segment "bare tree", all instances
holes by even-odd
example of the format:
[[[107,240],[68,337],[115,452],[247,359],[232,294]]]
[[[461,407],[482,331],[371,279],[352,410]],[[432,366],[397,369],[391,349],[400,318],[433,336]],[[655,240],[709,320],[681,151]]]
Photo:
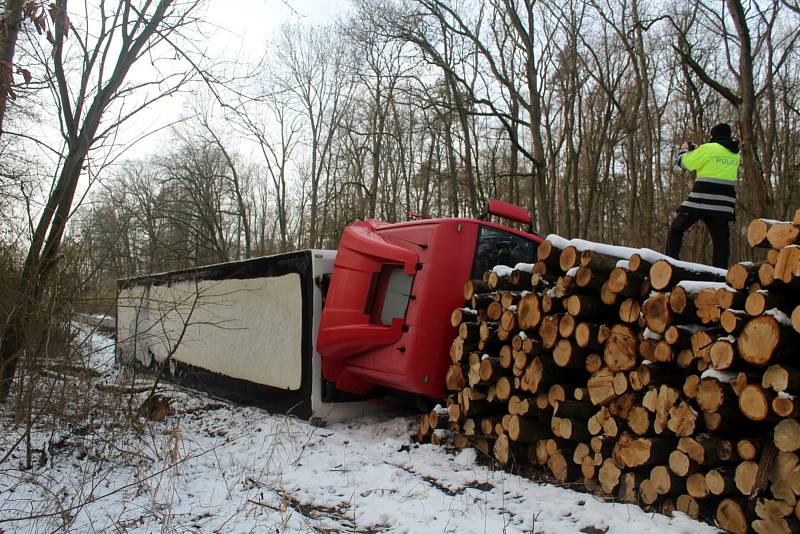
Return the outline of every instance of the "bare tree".
[[[236,116],[243,124],[245,135],[256,142],[272,184],[278,221],[279,241],[279,252],[289,251],[289,209],[288,184],[290,177],[292,159],[300,140],[300,117],[291,111],[288,94],[270,93],[254,101],[252,105],[243,108]],[[262,208],[266,210],[268,200],[265,195]]]
[[[226,147],[226,144],[213,126],[208,110],[204,111],[198,114],[200,126],[208,137],[210,142],[214,144],[224,159],[228,172],[224,175],[229,181],[238,215],[237,220],[242,227],[242,232],[244,239],[244,258],[250,258],[253,250],[252,242],[253,238],[250,219],[251,206],[247,206],[247,185],[245,181],[246,177],[242,174],[236,154]]]
[[[317,28],[305,30],[296,26],[284,26],[277,47],[277,59],[286,69],[282,91],[291,95],[308,128],[306,136],[310,160],[308,168],[310,186],[308,232],[308,245],[312,247],[318,246],[320,189],[331,154],[331,147],[341,119],[342,110],[352,84],[344,72],[344,50],[332,28]]]
[[[101,1],[97,7],[97,15],[84,20],[82,26],[70,21],[67,0],[59,0],[52,6],[60,15],[53,17],[53,52],[42,50],[40,56],[47,70],[50,88],[56,99],[65,150],[51,190],[34,230],[17,288],[19,301],[3,328],[0,345],[0,402],[7,397],[14,376],[19,354],[25,342],[30,314],[47,283],[49,275],[58,259],[62,237],[73,208],[73,202],[79,180],[85,169],[90,150],[114,134],[121,124],[156,100],[176,90],[189,77],[186,73],[126,84],[129,73],[134,64],[144,56],[156,58],[163,47],[174,45],[179,33],[194,21],[193,14],[201,0],[174,0],[146,1],[139,5],[124,0],[112,5]],[[108,112],[116,106],[121,106],[126,97],[153,85],[162,88],[158,94],[145,96],[144,101],[132,108],[119,107],[113,115]],[[70,76],[69,65],[76,57],[81,61],[79,72]],[[71,43],[66,42],[70,33]]]
[[[698,78],[729,102],[738,112],[738,124],[741,143],[744,180],[753,202],[751,212],[758,216],[773,216],[773,204],[769,176],[765,175],[759,154],[759,141],[756,136],[759,92],[756,87],[758,77],[756,65],[762,55],[768,55],[765,77],[761,79],[767,86],[788,58],[786,54],[777,62],[772,54],[774,48],[768,44],[772,42],[778,13],[782,4],[776,1],[771,2],[765,7],[753,2],[743,3],[739,0],[725,0],[727,12],[711,9],[701,4],[697,6],[697,12],[687,19],[688,24],[674,23],[679,42],[675,50]],[[724,56],[721,64],[727,66],[728,72],[711,70],[701,64],[697,40],[692,38],[692,33],[700,23],[704,33],[711,29],[724,46]],[[787,37],[787,45],[793,47],[800,31],[795,27]],[[733,79],[735,85],[728,82],[729,77]]]
[[[129,179],[115,202],[125,202],[130,236],[119,244],[113,270],[186,267],[192,263],[307,246],[334,246],[342,228],[356,218],[402,219],[406,210],[437,217],[475,213],[488,195],[529,206],[539,230],[637,246],[658,246],[670,212],[692,186],[688,175],[670,174],[674,151],[686,135],[698,142],[712,120],[739,117],[739,108],[696,73],[701,70],[739,96],[739,35],[727,4],[688,4],[675,14],[641,0],[546,1],[508,0],[476,3],[441,0],[358,0],[350,19],[340,26],[286,26],[260,72],[267,73],[234,89],[241,101],[215,94],[216,105],[184,132],[174,151],[160,150],[159,161],[172,160],[141,183]],[[742,3],[750,36],[754,90],[753,133],[761,172],[777,216],[786,216],[800,199],[794,179],[800,162],[795,146],[800,137],[796,14],[789,2]],[[703,260],[705,232],[697,231],[685,243],[691,258]],[[244,137],[256,143],[257,166],[244,159],[233,143]],[[178,179],[175,166],[193,155],[193,177]],[[734,242],[734,255],[742,259],[751,253]],[[225,131],[217,121],[219,112],[236,131]],[[112,226],[120,223],[107,212],[97,212]],[[743,188],[742,204],[749,206],[750,187]]]
[[[21,74],[26,83],[30,81],[32,75],[27,69],[15,64],[17,44],[19,34],[26,22],[31,23],[39,34],[44,33],[48,27],[47,15],[43,6],[44,2],[35,0],[5,0],[2,5],[2,15],[0,15],[0,138],[3,133],[4,120],[8,106],[8,97],[15,99],[14,84],[15,86],[14,73]],[[54,21],[58,18],[62,18],[64,12],[58,9],[56,4],[50,4],[50,16]]]
[[[402,76],[409,67],[402,62],[403,44],[381,38],[375,31],[373,17],[363,11],[356,13],[345,28],[345,36],[354,44],[350,60],[351,72],[369,97],[362,109],[368,116],[362,136],[367,136],[371,159],[371,177],[368,187],[368,202],[367,217],[375,217],[378,198],[378,189],[385,166],[389,164],[384,155],[389,149],[389,123],[395,110],[392,105],[395,98],[395,92]],[[356,108],[352,111],[357,114],[360,110]]]
[[[472,135],[468,116],[489,114],[503,126],[517,154],[522,155],[532,166],[530,188],[530,206],[535,207],[534,215],[545,232],[554,227],[550,204],[547,199],[549,181],[543,137],[542,89],[546,79],[541,69],[542,58],[552,52],[552,35],[537,27],[536,2],[526,0],[520,4],[511,0],[497,0],[482,8],[471,18],[460,12],[449,2],[442,0],[416,0],[417,9],[407,11],[383,9],[382,28],[387,35],[414,43],[428,60],[443,71],[448,105],[458,114],[465,141]],[[468,143],[465,147],[464,163],[469,197],[478,198],[471,155],[475,152]],[[483,22],[487,17],[491,21],[492,33],[491,41],[484,38]],[[457,56],[452,42],[457,37],[463,57]],[[520,127],[527,129],[527,138],[520,135]],[[470,71],[459,68],[469,64]],[[524,110],[524,117],[518,110]]]
[[[190,131],[175,134],[175,147],[161,159],[160,165],[163,170],[162,194],[166,197],[164,201],[164,214],[171,229],[175,230],[178,243],[185,241],[189,248],[189,257],[195,266],[210,262],[225,262],[234,259],[236,255],[234,248],[236,222],[239,218],[236,196],[232,191],[228,159],[214,141],[196,137],[198,133]]]

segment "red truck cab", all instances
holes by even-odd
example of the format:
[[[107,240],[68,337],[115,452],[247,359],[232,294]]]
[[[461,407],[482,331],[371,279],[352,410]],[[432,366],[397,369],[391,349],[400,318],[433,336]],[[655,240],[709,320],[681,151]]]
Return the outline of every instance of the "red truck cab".
[[[449,347],[456,333],[449,323],[450,312],[464,303],[463,286],[466,280],[479,277],[495,265],[513,266],[519,263],[532,263],[542,237],[481,219],[454,218],[419,220],[395,224],[389,224],[374,220],[360,221],[345,229],[338,248],[332,276],[323,309],[316,347],[321,356],[322,376],[338,390],[366,396],[375,388],[387,388],[436,399],[445,397],[445,376],[449,361]],[[489,201],[488,213],[530,225],[530,214],[521,208],[498,201]]]

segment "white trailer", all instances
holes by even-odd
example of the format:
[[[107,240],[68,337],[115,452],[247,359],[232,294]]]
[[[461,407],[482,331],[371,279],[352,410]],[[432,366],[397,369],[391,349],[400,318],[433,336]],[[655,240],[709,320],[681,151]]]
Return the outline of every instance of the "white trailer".
[[[165,376],[172,381],[305,419],[317,419],[327,422],[363,414],[369,405],[341,395],[323,381],[320,369],[320,356],[315,347],[327,277],[332,271],[336,251],[306,250],[295,252],[120,280],[118,284],[116,357],[119,363],[139,365],[153,369],[166,363]]]

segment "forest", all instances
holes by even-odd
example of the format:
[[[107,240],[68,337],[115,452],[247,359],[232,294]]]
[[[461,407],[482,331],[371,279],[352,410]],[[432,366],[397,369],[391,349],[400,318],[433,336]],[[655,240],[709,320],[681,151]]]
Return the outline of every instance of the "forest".
[[[718,526],[744,532],[753,516],[773,515],[796,531],[799,426],[792,394],[800,391],[794,366],[765,368],[762,346],[791,361],[800,326],[797,302],[800,220],[800,0],[239,0],[0,0],[0,530],[84,531],[474,532],[630,532],[703,531],[711,503],[732,492],[732,448],[700,434],[728,425],[738,431],[735,495],[716,507]],[[544,273],[527,264],[464,284],[468,308],[455,308],[449,324],[458,330],[447,363],[451,403],[423,415],[414,442],[408,416],[384,413],[322,428],[292,416],[238,404],[162,381],[186,332],[196,326],[229,328],[225,321],[191,317],[202,296],[196,267],[306,249],[335,249],[345,228],[355,221],[480,216],[491,198],[529,209],[535,231],[550,238],[536,252]],[[472,385],[505,392],[486,418],[501,417],[492,453],[505,464],[521,433],[534,438],[525,395],[536,393],[544,364],[533,346],[547,336],[515,323],[527,306],[551,334],[550,374],[562,396],[537,393],[544,414],[569,394],[592,401],[590,424],[612,437],[622,430],[631,453],[662,438],[676,451],[623,463],[626,468],[658,462],[647,481],[620,471],[596,435],[594,455],[564,454],[554,437],[537,461],[563,482],[596,470],[606,495],[619,484],[634,504],[663,502],[678,474],[712,491],[671,507],[689,514],[670,517],[517,476],[516,464],[506,471],[489,469],[475,451],[432,450],[448,422],[460,425],[491,401],[469,395]],[[682,143],[706,143],[712,126],[728,122],[742,149],[729,272],[671,262],[662,256],[671,219],[692,188],[694,176],[674,165]],[[149,372],[120,364],[116,300],[120,279],[181,269],[195,274],[188,304],[153,297],[165,310],[155,322],[170,347]],[[685,237],[681,259],[708,264],[712,259],[709,231],[698,223]],[[573,439],[571,416],[560,413],[543,433]],[[241,39],[239,23],[266,12],[270,20],[248,20],[258,28],[257,44]],[[303,369],[314,352],[303,307]],[[518,293],[466,294],[466,287],[492,287],[492,281]],[[639,400],[624,426],[616,427],[623,400]],[[583,275],[580,294],[567,294],[578,260]],[[153,352],[129,335],[136,356]],[[261,347],[236,353],[264,361]],[[688,460],[723,466],[703,473]],[[782,504],[764,497],[785,495],[795,515]],[[144,295],[131,311],[137,329]],[[498,357],[482,354],[489,339]],[[162,326],[177,315],[175,333]],[[699,275],[715,288],[688,281]],[[502,373],[491,386],[483,374]],[[646,437],[631,442],[627,428]]]
[[[118,278],[306,248],[335,248],[343,227],[357,219],[376,218],[391,222],[417,217],[474,217],[490,197],[529,208],[537,232],[663,251],[669,220],[692,186],[691,174],[673,169],[675,156],[682,141],[702,143],[716,122],[729,122],[742,146],[736,223],[732,227],[732,261],[751,259],[744,233],[752,218],[788,219],[799,205],[800,84],[800,5],[796,0],[687,2],[632,0],[496,0],[486,1],[406,0],[354,0],[339,18],[319,25],[290,20],[266,38],[258,61],[222,61],[202,44],[214,27],[201,0],[85,1],[3,1],[0,79],[0,400],[6,399],[21,354],[39,359],[76,312],[111,312]],[[158,131],[138,130],[136,119],[168,98],[180,102],[180,118]],[[686,259],[709,262],[708,232],[698,224],[683,247]],[[156,137],[155,149],[143,154],[131,140]]]

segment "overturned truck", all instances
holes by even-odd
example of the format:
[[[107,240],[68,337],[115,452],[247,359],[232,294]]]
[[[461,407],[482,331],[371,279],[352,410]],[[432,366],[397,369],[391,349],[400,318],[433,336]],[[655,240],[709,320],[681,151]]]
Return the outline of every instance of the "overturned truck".
[[[489,201],[485,218],[421,219],[393,225],[373,220],[357,222],[345,229],[337,251],[308,250],[120,280],[118,284],[117,323],[117,357],[120,362],[152,368],[163,366],[166,377],[176,382],[306,419],[317,418],[328,421],[364,411],[363,400],[393,393],[416,399],[439,399],[445,396],[445,378],[449,361],[448,350],[455,331],[448,320],[453,309],[463,304],[463,281],[495,266],[531,262],[541,238],[531,231],[521,231],[486,220],[490,214],[531,226],[530,214],[521,208],[498,201]]]

